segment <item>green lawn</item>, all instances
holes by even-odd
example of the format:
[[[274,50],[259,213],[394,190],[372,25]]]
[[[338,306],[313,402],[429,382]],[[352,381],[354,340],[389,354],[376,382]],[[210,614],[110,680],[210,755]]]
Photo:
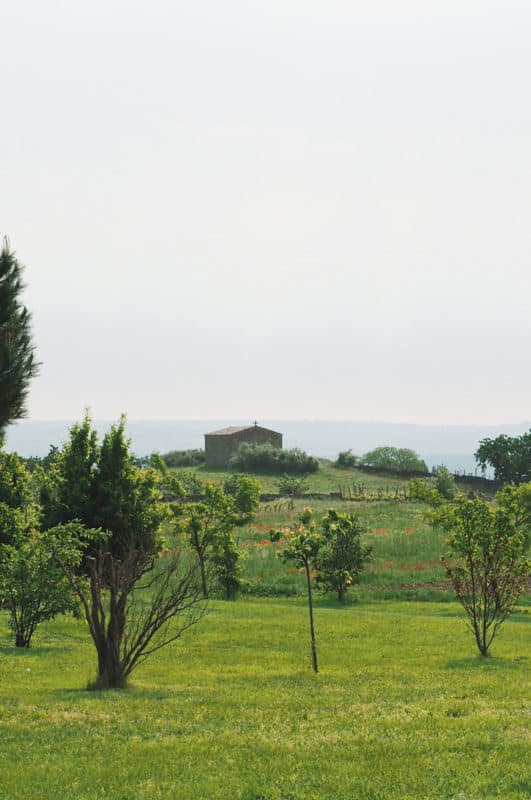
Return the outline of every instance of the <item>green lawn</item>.
[[[317,601],[316,626],[321,671],[317,677],[310,671],[306,609],[303,600],[245,600],[211,603],[208,615],[178,643],[160,652],[136,672],[132,690],[102,693],[83,690],[94,673],[94,653],[82,622],[64,618],[38,629],[31,651],[17,651],[8,645],[6,615],[0,613],[0,797],[4,800],[137,800],[219,798],[250,800],[478,800],[524,800],[531,789],[528,762],[529,639],[524,638],[526,615],[521,611],[503,626],[489,660],[480,660],[456,603],[362,602],[339,607],[326,600]]]

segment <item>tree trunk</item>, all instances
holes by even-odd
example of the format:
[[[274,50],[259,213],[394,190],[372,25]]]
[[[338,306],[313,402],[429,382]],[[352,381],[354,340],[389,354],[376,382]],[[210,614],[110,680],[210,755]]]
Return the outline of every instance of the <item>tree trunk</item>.
[[[16,647],[21,648],[30,648],[30,641],[24,634],[17,632],[16,634],[15,643]]]
[[[120,689],[125,687],[125,678],[122,672],[122,667],[119,656],[114,649],[108,647],[106,653],[99,663],[100,667],[96,688],[103,689]]]
[[[203,597],[204,599],[208,599],[208,588],[206,572],[205,564],[203,556],[198,554],[198,558],[200,567],[201,581]]]
[[[313,614],[312,594],[311,585],[310,569],[308,561],[305,561],[305,569],[307,581],[310,628],[311,640],[312,666],[315,673],[318,673],[318,667],[316,643],[315,638]]]

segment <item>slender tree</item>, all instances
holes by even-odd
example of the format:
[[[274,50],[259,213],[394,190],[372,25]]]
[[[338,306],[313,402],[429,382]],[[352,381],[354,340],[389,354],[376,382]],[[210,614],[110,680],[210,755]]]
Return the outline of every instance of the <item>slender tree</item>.
[[[24,287],[22,280],[22,268],[10,247],[6,236],[0,254],[0,446],[3,441],[8,424],[14,420],[24,417],[26,412],[25,405],[31,379],[37,374],[39,366],[32,341],[30,323],[30,315],[27,309],[20,301],[20,296]]]
[[[233,536],[234,529],[246,524],[252,519],[258,508],[261,487],[258,481],[245,475],[236,474],[232,476],[221,486],[208,482],[204,484],[204,495],[201,501],[174,508],[178,534],[184,534],[190,548],[196,555],[200,571],[203,595],[205,599],[209,597],[208,574],[211,565],[227,598],[235,597],[240,584],[239,578],[241,553],[235,544]]]
[[[278,541],[283,540],[284,546],[279,555],[284,561],[292,561],[304,568],[307,586],[310,635],[310,642],[313,672],[318,673],[318,662],[314,623],[312,585],[312,573],[315,569],[319,553],[325,542],[325,538],[313,517],[313,511],[307,507],[298,517],[299,524],[295,527],[271,532],[271,541]]]

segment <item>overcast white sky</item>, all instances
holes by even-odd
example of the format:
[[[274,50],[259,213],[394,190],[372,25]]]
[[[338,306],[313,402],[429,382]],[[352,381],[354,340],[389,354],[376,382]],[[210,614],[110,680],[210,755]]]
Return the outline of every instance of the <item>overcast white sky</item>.
[[[26,301],[33,314],[35,339],[43,366],[28,403],[33,419],[78,418],[87,404],[96,418],[115,418],[123,410],[133,419],[321,419],[443,423],[508,423],[531,418],[531,6],[527,0],[365,0],[193,0],[90,0],[0,0],[0,224],[26,268]]]

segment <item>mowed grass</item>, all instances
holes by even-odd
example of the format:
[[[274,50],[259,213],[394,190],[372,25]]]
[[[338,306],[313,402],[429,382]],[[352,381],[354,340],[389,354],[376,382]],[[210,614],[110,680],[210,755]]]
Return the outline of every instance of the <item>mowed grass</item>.
[[[0,725],[0,797],[4,800],[138,800],[215,798],[249,800],[475,800],[495,798],[518,800],[529,797],[529,639],[525,637],[525,613],[516,614],[503,627],[488,660],[478,657],[457,604],[444,603],[363,602],[338,608],[320,599],[315,612],[320,671],[316,677],[310,670],[306,607],[303,600],[247,600],[211,602],[208,615],[179,642],[158,653],[134,674],[134,687],[127,691],[88,692],[83,688],[94,673],[94,652],[82,622],[63,618],[38,630],[32,650],[16,652],[5,639],[6,615],[0,613]]]

